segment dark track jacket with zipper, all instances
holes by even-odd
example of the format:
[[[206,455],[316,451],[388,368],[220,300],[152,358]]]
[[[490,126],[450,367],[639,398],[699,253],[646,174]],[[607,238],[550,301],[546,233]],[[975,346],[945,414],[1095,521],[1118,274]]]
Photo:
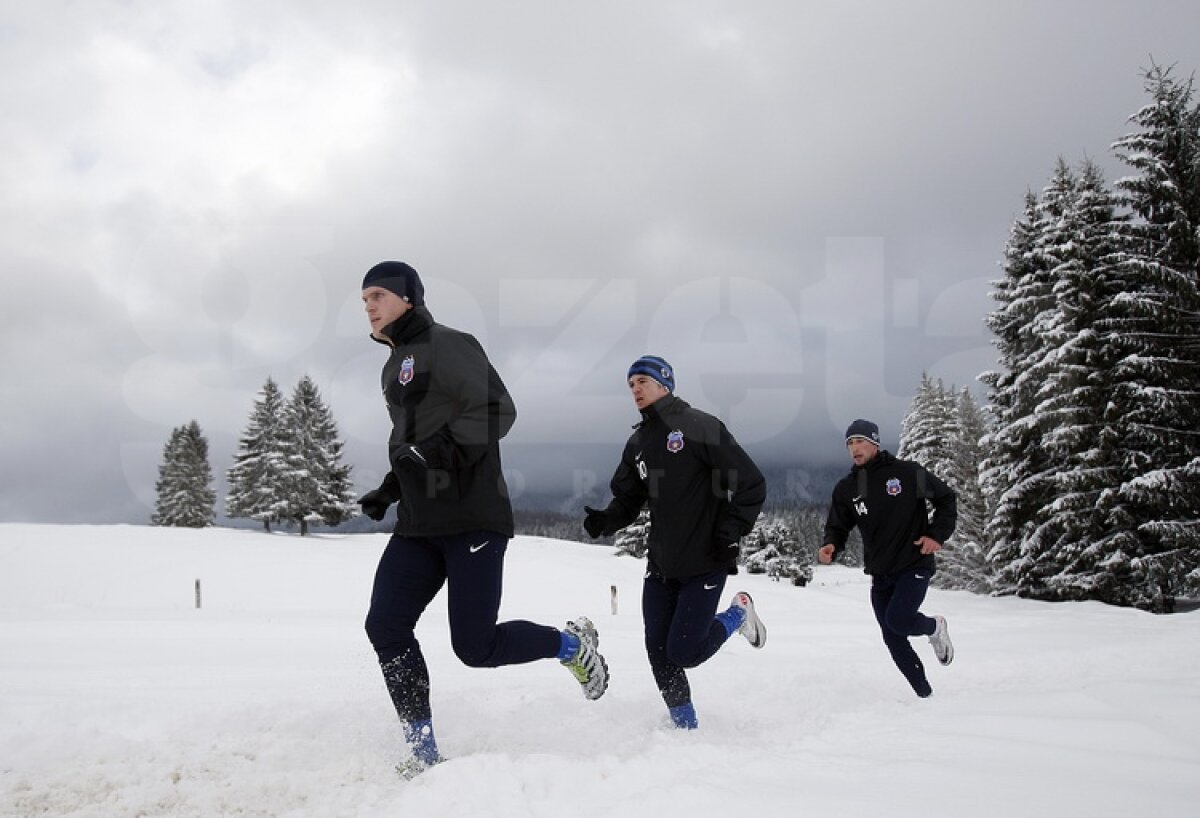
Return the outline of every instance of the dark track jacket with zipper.
[[[738,540],[751,531],[766,497],[766,483],[759,469],[719,419],[694,408],[671,393],[641,411],[643,418],[629,439],[610,484],[613,498],[606,510],[608,524],[605,533],[610,535],[633,522],[644,505],[649,507],[651,524],[648,548],[649,572],[669,579],[684,578],[721,571],[737,573]]]
[[[516,411],[510,395],[478,341],[471,335],[436,323],[426,307],[415,307],[382,330],[392,351],[382,370],[381,386],[392,424],[389,446],[390,472],[379,488],[397,503],[395,533],[407,536],[439,536],[484,529],[513,537],[514,525],[510,500],[502,472],[499,442],[515,423]]]
[[[857,525],[864,543],[864,571],[873,576],[892,576],[911,569],[919,568],[936,571],[936,560],[933,554],[923,555],[914,543],[920,536],[928,536],[942,545],[953,533],[957,521],[956,494],[944,482],[915,462],[899,459],[882,449],[877,455],[861,467],[856,465],[835,486],[824,532],[824,542],[835,545],[835,554],[843,548],[850,531]],[[926,499],[933,505],[933,517],[929,518]],[[865,487],[865,498],[860,490]]]

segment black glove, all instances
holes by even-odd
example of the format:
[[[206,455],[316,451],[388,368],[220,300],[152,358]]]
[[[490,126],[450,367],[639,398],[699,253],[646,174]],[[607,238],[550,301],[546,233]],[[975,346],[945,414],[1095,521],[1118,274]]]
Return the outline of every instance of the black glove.
[[[382,520],[386,514],[389,507],[393,501],[383,489],[376,489],[367,493],[358,501],[364,514],[373,520],[378,521]]]
[[[604,535],[607,531],[609,522],[607,511],[599,510],[585,506],[586,517],[583,523],[583,527],[592,538],[598,538]]]
[[[378,488],[367,493],[358,501],[365,515],[374,520],[379,521],[383,519],[389,506],[401,497],[399,483],[394,473],[389,471]]]

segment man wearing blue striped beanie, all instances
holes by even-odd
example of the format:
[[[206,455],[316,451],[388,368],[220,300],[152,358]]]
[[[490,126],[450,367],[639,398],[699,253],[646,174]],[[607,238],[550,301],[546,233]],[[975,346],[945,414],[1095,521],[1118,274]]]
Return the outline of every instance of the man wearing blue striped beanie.
[[[642,604],[646,647],[652,673],[675,726],[689,730],[699,726],[685,669],[697,667],[712,657],[734,633],[741,633],[756,649],[765,645],[766,631],[748,592],[737,592],[726,610],[716,613],[728,575],[736,573],[740,539],[751,531],[766,497],[765,481],[759,469],[718,418],[691,407],[675,395],[675,370],[664,358],[645,354],[628,367],[627,384],[642,419],[629,439],[610,485],[613,499],[604,510],[586,507],[585,530],[593,537],[612,535],[636,520],[644,506],[649,508],[648,569],[644,579]]]

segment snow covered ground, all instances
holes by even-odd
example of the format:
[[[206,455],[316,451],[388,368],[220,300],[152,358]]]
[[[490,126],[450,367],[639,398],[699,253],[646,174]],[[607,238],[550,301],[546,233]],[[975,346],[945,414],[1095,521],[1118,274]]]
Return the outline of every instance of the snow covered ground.
[[[587,703],[569,674],[552,661],[494,670],[465,669],[449,651],[443,602],[435,600],[419,631],[433,674],[435,723],[447,762],[406,784],[391,773],[400,752],[397,725],[361,626],[382,535],[298,537],[245,531],[0,524],[0,814],[7,816],[576,816],[880,816],[1064,816],[1197,815],[1200,796],[1200,611],[1164,617],[1094,604],[1048,604],[933,590],[925,610],[947,615],[958,653],[952,667],[940,668],[920,640],[936,695],[918,701],[889,661],[871,618],[864,575],[843,567],[818,567],[813,585],[802,589],[742,575],[730,582],[753,593],[770,635],[762,652],[735,637],[710,663],[690,673],[702,729],[691,734],[670,729],[642,652],[639,600],[641,564],[602,547],[523,537],[510,544],[503,614],[557,625],[583,612],[595,619],[613,676],[605,698]],[[195,580],[202,580],[202,609],[194,608]],[[609,610],[612,585],[618,588],[618,613]]]

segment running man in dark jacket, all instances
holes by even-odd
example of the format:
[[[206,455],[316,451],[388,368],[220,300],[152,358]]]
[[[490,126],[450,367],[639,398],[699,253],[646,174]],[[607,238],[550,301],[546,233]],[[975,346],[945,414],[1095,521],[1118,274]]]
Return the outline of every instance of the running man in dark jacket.
[[[676,727],[694,729],[698,724],[685,669],[697,667],[715,654],[734,632],[740,632],[756,649],[765,645],[766,631],[747,592],[738,592],[727,610],[715,613],[728,575],[737,573],[738,540],[752,529],[766,496],[765,480],[757,467],[719,419],[695,409],[674,395],[675,374],[666,360],[646,355],[633,363],[628,372],[628,384],[642,419],[628,441],[611,482],[612,500],[605,510],[586,508],[585,530],[593,537],[612,535],[634,521],[645,505],[650,511],[648,566],[643,588],[645,642],[652,673]]]
[[[391,351],[382,371],[382,390],[392,424],[389,446],[390,470],[380,486],[359,500],[365,515],[381,521],[392,502],[397,504],[395,529],[377,567],[366,628],[414,757],[400,767],[403,774],[414,774],[440,760],[431,722],[428,670],[414,631],[417,620],[445,583],[452,645],[457,656],[470,667],[495,667],[557,657],[575,676],[588,700],[601,697],[607,686],[607,666],[597,649],[598,635],[587,617],[568,623],[564,630],[525,621],[497,622],[505,551],[514,531],[512,510],[502,472],[499,442],[516,420],[515,406],[476,338],[436,323],[424,304],[424,287],[416,271],[404,262],[387,261],[374,266],[363,279],[362,295],[373,338]]]
[[[864,571],[872,577],[871,602],[885,642],[895,663],[920,698],[928,697],[932,692],[923,664],[909,642],[909,637],[927,635],[940,663],[949,666],[954,654],[944,616],[928,617],[919,611],[936,568],[935,554],[954,531],[957,517],[955,492],[917,463],[898,459],[880,448],[878,425],[862,419],[854,421],[846,431],[846,444],[854,465],[850,473],[835,485],[824,533],[825,544],[818,551],[819,562],[829,564],[843,547],[852,528],[858,526],[864,545]],[[930,520],[925,500],[932,502],[934,515]]]

